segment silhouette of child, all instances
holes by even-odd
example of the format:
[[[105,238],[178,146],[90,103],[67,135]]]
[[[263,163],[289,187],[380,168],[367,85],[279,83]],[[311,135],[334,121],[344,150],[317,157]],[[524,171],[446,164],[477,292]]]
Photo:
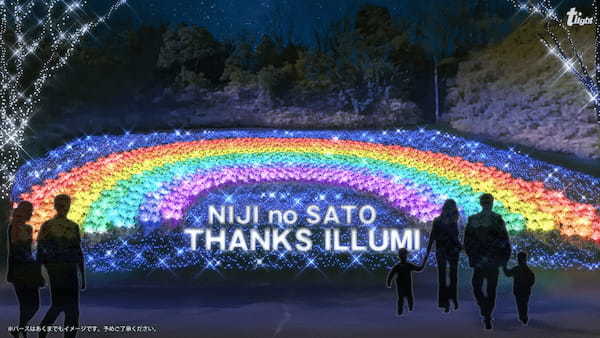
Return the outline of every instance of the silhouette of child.
[[[407,257],[408,251],[404,248],[400,249],[398,254],[401,261],[393,267],[387,275],[386,284],[389,289],[391,286],[392,282],[395,278],[397,290],[397,315],[402,315],[403,311],[404,299],[407,300],[409,312],[413,310],[414,301],[412,279],[412,271],[421,272],[425,265],[417,266],[407,261]]]
[[[518,261],[518,265],[510,269],[504,266],[503,269],[506,276],[514,278],[513,285],[513,292],[516,302],[519,315],[519,320],[526,326],[528,322],[528,303],[533,285],[535,284],[535,274],[530,269],[527,264],[527,254],[524,252],[519,252],[517,256]]]

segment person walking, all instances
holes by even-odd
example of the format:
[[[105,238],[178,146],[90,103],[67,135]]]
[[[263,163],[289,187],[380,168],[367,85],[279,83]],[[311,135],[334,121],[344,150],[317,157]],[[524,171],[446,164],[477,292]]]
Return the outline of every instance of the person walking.
[[[56,216],[43,224],[38,237],[38,260],[46,268],[49,278],[52,304],[41,323],[40,337],[46,337],[48,333],[43,330],[54,323],[61,312],[65,312],[64,326],[65,332],[64,337],[71,338],[76,336],[79,323],[79,284],[78,271],[81,275],[81,290],[85,290],[85,271],[79,226],[67,218],[71,201],[69,195],[57,195],[54,201]]]
[[[535,275],[529,267],[527,263],[527,252],[519,252],[517,255],[518,265],[510,269],[504,266],[503,269],[506,276],[513,278],[513,293],[515,297],[515,302],[517,306],[518,316],[519,320],[523,325],[527,325],[529,320],[528,313],[528,306],[532,288],[535,283]]]
[[[404,306],[404,300],[407,300],[408,311],[413,311],[414,305],[414,297],[412,275],[414,271],[419,272],[423,270],[425,261],[419,266],[409,262],[408,259],[408,252],[406,248],[401,248],[398,253],[400,261],[395,265],[392,268],[389,272],[386,278],[386,286],[390,289],[395,280],[397,292],[397,308],[396,306],[397,315],[400,316],[403,314]]]
[[[458,237],[458,225],[459,213],[455,200],[449,199],[444,202],[440,216],[434,219],[425,257],[428,257],[434,243],[436,246],[436,257],[438,273],[438,307],[442,308],[445,312],[449,312],[450,308],[450,301],[452,301],[455,310],[459,308],[458,299],[458,264],[459,254],[462,248],[461,244]]]
[[[499,268],[505,266],[511,254],[511,245],[504,221],[500,215],[492,211],[494,199],[492,195],[485,193],[480,198],[481,212],[469,217],[465,230],[464,247],[469,260],[469,264],[473,269],[472,284],[473,292],[483,318],[485,329],[492,330],[492,317],[495,305]],[[486,284],[486,293],[482,292],[484,280]]]
[[[27,201],[21,201],[14,211],[8,229],[8,259],[7,282],[12,283],[19,305],[19,324],[16,330],[11,331],[12,337],[27,337],[26,327],[39,309],[39,290],[44,284],[40,266],[35,260],[32,252],[33,234],[33,230],[31,225],[25,224],[30,220],[33,211],[33,207],[31,203]]]

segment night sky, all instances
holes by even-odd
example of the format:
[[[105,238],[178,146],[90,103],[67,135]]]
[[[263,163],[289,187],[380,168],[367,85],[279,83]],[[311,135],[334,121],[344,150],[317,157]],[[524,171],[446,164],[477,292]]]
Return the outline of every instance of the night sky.
[[[233,38],[239,36],[258,36],[280,30],[286,30],[286,35],[290,28],[295,39],[305,40],[311,36],[313,30],[349,14],[353,14],[366,1],[358,0],[339,1],[307,0],[303,1],[281,0],[266,0],[254,1],[232,0],[181,0],[175,1],[153,0],[130,0],[129,15],[146,24],[167,23],[173,24],[182,23],[195,24],[206,27],[215,35],[220,38]],[[389,6],[391,11],[398,12],[402,11],[398,6],[399,1],[381,0],[369,2]]]
[[[387,0],[304,0],[300,1],[288,0],[262,0],[258,1],[232,0],[178,0],[174,1],[158,0],[129,0],[129,9],[121,12],[113,21],[124,23],[134,22],[138,24],[170,24],[187,23],[206,27],[216,36],[221,39],[235,39],[240,37],[255,38],[265,34],[278,33],[286,38],[290,37],[297,42],[306,42],[311,40],[314,30],[322,31],[332,22],[346,16],[352,17],[362,5],[367,3],[387,7],[395,18],[410,20],[414,13],[415,1]],[[490,8],[506,15],[510,10],[506,0],[489,0]],[[434,15],[439,4],[438,0],[422,0],[420,5],[426,7]],[[95,10],[106,6],[109,0],[103,0],[104,4],[97,2]],[[468,4],[473,1],[461,0]]]
[[[128,28],[134,25],[152,25],[165,24],[174,25],[182,23],[193,24],[208,28],[214,36],[221,40],[236,40],[243,39],[250,42],[256,42],[263,34],[279,36],[286,42],[293,42],[301,44],[312,44],[316,32],[326,32],[331,23],[345,17],[352,18],[363,4],[372,4],[388,8],[396,21],[413,22],[420,16],[427,16],[428,21],[434,18],[441,20],[449,16],[443,12],[457,10],[461,6],[474,6],[478,3],[485,3],[489,12],[500,17],[506,23],[506,27],[498,27],[501,36],[511,31],[509,20],[516,12],[508,0],[332,0],[128,0],[128,8],[121,10],[112,20],[110,25],[112,29]],[[558,12],[562,12],[573,6],[589,6],[591,0],[558,0],[554,2],[564,7]],[[114,0],[97,0],[91,6],[94,11],[101,12]]]

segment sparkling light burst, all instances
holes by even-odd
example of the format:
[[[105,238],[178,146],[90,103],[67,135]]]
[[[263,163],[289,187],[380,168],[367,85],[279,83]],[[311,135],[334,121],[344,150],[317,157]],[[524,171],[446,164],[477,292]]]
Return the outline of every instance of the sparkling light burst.
[[[126,0],[116,0],[102,17],[84,12],[87,0],[64,1],[60,0],[0,0],[0,161],[4,164],[0,169],[0,197],[6,197],[9,192],[20,157],[24,151],[21,147],[28,124],[39,105],[42,91],[50,79],[65,66],[85,37],[99,25],[104,23],[118,8],[126,4]],[[29,79],[30,73],[34,73],[33,79]]]
[[[385,216],[376,226],[421,226],[437,215],[444,200],[450,198],[456,199],[463,217],[479,211],[478,198],[482,192],[490,192],[496,197],[495,210],[503,216],[517,246],[549,260],[537,263],[547,267],[573,267],[598,268],[598,250],[596,242],[600,241],[600,179],[531,159],[511,149],[501,150],[445,133],[421,129],[388,131],[260,131],[254,130],[157,133],[140,135],[86,137],[52,151],[44,158],[31,161],[19,168],[12,195],[15,200],[28,199],[35,205],[34,227],[53,215],[52,200],[57,193],[68,193],[74,198],[70,217],[80,223],[90,238],[108,236],[113,239],[88,242],[88,256],[98,271],[127,270],[142,268],[170,269],[198,264],[216,269],[215,260],[224,268],[263,267],[270,268],[354,266],[383,267],[392,261],[389,255],[373,253],[361,255],[359,265],[354,258],[323,251],[318,245],[312,252],[231,252],[189,251],[189,240],[172,226],[205,226],[204,210],[195,209],[195,205],[216,195],[223,204],[246,205],[251,202],[269,210],[277,200],[299,210],[313,202],[339,205],[363,203],[340,192],[329,193],[326,186],[363,193],[373,197],[405,218],[400,224]],[[272,188],[273,183],[285,186],[291,182],[311,187],[305,192],[292,192]],[[227,188],[255,185],[245,196]],[[568,244],[571,237],[589,244],[589,249]],[[261,202],[247,200],[248,194],[262,198]],[[144,235],[158,228],[163,229],[159,234]],[[327,185],[315,191],[315,184]]]
[[[585,63],[581,52],[573,40],[570,29],[558,15],[549,0],[533,0],[525,2],[517,0],[509,0],[513,5],[521,11],[525,11],[542,19],[544,23],[544,33],[540,35],[540,40],[550,53],[559,59],[563,66],[564,71],[571,74],[584,86],[589,98],[589,103],[595,107],[598,123],[600,123],[600,102],[599,98],[600,88],[600,25],[598,25],[600,0],[594,0],[593,5],[594,9],[595,31],[595,75],[589,71]],[[567,41],[561,41],[560,36],[564,36]]]

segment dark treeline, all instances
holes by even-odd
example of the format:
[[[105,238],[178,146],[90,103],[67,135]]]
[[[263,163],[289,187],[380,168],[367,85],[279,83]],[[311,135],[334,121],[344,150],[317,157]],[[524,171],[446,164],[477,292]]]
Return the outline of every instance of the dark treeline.
[[[79,50],[70,64],[70,69],[62,74],[47,92],[46,105],[53,111],[61,111],[57,105],[125,104],[133,97],[149,95],[165,88],[178,90],[192,87],[213,90],[234,86],[259,88],[273,97],[293,97],[299,93],[308,94],[339,93],[340,98],[349,102],[349,109],[368,113],[370,104],[383,96],[415,101],[432,121],[443,109],[444,81],[455,73],[457,61],[469,52],[500,40],[510,32],[522,19],[505,1],[477,0],[433,1],[406,1],[400,9],[359,3],[347,6],[346,13],[329,22],[302,28],[303,35],[298,32],[297,14],[289,13],[289,8],[274,6],[264,19],[264,27],[255,33],[226,35],[221,31],[213,32],[214,25],[182,24],[172,25],[134,26],[124,18],[117,18],[110,31],[100,32]]]

